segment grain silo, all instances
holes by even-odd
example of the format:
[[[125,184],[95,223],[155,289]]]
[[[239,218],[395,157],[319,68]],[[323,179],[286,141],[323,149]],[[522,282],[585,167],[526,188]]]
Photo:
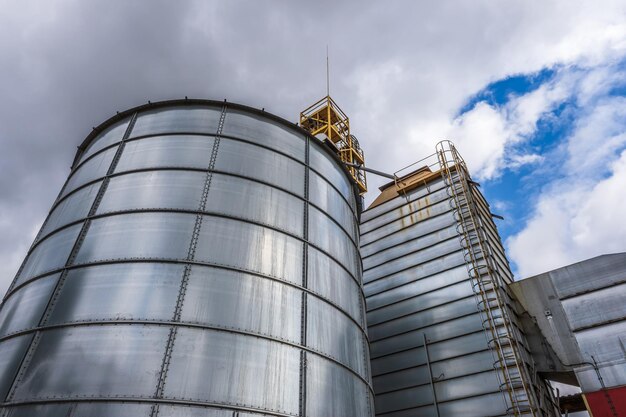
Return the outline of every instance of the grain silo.
[[[359,190],[337,156],[326,146],[301,128],[265,112],[235,104],[201,100],[179,100],[149,104],[120,113],[93,130],[79,149],[69,177],[3,301],[0,311],[0,403],[3,416],[188,416],[221,417],[266,415],[273,416],[349,417],[374,415],[358,246]]]
[[[382,187],[378,197],[362,215],[360,244],[363,263],[373,382],[376,398],[376,415],[380,417],[445,416],[547,416],[558,415],[546,382],[537,376],[524,334],[521,330],[508,286],[512,277],[489,207],[454,146],[448,141],[439,143],[435,154],[394,174],[390,183]]]

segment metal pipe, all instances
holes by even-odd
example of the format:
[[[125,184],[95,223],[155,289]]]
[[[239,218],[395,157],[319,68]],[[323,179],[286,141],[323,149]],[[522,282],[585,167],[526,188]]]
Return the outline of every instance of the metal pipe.
[[[430,384],[432,392],[434,405],[435,406],[436,416],[440,417],[437,399],[432,372],[429,355],[427,344],[427,339],[425,333],[423,333],[423,340],[426,357],[426,359],[429,375]]]
[[[344,163],[344,165],[355,168],[359,170],[365,171],[376,175],[395,180],[396,178],[394,175],[388,174],[374,169],[368,168],[362,165],[355,164],[349,163]]]

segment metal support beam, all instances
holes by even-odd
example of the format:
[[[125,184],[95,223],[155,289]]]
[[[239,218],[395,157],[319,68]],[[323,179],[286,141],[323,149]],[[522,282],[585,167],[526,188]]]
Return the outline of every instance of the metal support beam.
[[[434,386],[434,382],[430,360],[427,343],[427,338],[425,333],[423,333],[423,342],[425,353],[428,371],[429,375],[429,379],[433,397],[433,400],[437,417],[440,417],[436,392]]]
[[[390,179],[394,180],[397,178],[393,175],[389,174],[370,168],[366,167],[365,166],[351,163],[348,163],[344,162],[344,165],[354,168],[380,176]]]

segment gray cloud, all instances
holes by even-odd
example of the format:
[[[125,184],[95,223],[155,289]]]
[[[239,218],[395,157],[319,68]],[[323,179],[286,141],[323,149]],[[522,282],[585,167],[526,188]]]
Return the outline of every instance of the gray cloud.
[[[187,96],[230,100],[262,108],[294,121],[299,111],[325,94],[325,46],[330,45],[332,93],[351,118],[354,132],[359,136],[371,166],[390,171],[425,154],[444,131],[439,122],[448,122],[466,98],[485,84],[512,73],[532,71],[557,63],[577,61],[593,48],[577,40],[582,29],[596,51],[607,43],[596,28],[619,24],[623,6],[608,1],[602,9],[590,2],[572,6],[569,1],[538,5],[520,1],[494,7],[492,2],[320,2],[312,3],[281,1],[260,2],[84,1],[0,1],[0,96],[0,169],[0,294],[6,289],[68,173],[75,149],[90,130],[116,112],[145,102]],[[373,189],[380,181],[370,178]]]

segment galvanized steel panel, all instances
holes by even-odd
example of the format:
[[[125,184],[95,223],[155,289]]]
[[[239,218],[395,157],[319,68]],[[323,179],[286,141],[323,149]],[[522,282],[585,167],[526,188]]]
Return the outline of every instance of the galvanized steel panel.
[[[181,132],[188,133],[199,133],[216,134],[220,118],[221,108],[209,108],[205,106],[190,106],[180,107],[176,107],[164,108],[142,112],[137,118],[136,122],[132,130],[130,137],[136,137],[150,134],[171,133]]]
[[[388,413],[383,413],[377,414],[377,416],[392,417],[414,417],[417,415],[420,417],[438,417],[436,413],[435,407],[431,404],[415,408],[411,408],[399,411],[392,412]],[[440,411],[439,417],[442,415]]]
[[[372,219],[364,222],[361,227],[361,234],[364,235],[376,229],[384,227],[386,230],[390,224],[399,219],[407,226],[424,220],[451,209],[451,204],[446,189],[441,189],[435,192],[427,194],[421,198],[413,200],[397,208]]]
[[[441,417],[453,417],[457,416],[472,417],[491,417],[509,415],[504,412],[507,406],[504,401],[503,396],[500,392],[496,392],[485,395],[474,397],[465,398],[455,401],[440,403],[440,413]]]
[[[304,162],[305,156],[305,144],[304,135],[295,133],[294,131],[260,116],[247,113],[235,110],[229,110],[225,118],[222,134],[248,140],[274,149],[287,154],[299,160]]]
[[[506,407],[501,393],[495,393],[476,397],[466,398],[459,400],[439,403],[439,417],[456,417],[460,416],[467,417],[494,417],[507,415],[504,411]],[[380,414],[380,416],[389,417],[415,417],[416,415],[420,417],[437,417],[434,405],[427,405],[406,410]]]
[[[153,263],[124,263],[122,264],[110,264],[74,269],[69,271],[49,320],[49,324],[58,324],[89,321],[128,320],[158,320],[167,321],[172,319],[184,267],[182,265]]]
[[[419,187],[407,193],[407,195],[400,198],[395,198],[377,206],[366,210],[362,214],[361,223],[365,223],[383,214],[401,206],[419,199],[431,193],[434,193],[445,187],[445,184],[441,178],[438,178],[428,183],[428,187]]]
[[[23,336],[15,337],[0,342],[0,397],[4,399],[12,386],[14,378],[18,371],[22,359],[25,355],[29,345],[32,339],[32,335],[28,334]]]
[[[432,373],[437,380],[441,380],[461,377],[465,375],[493,370],[493,357],[489,351],[481,351],[483,352],[472,353],[465,356],[457,357],[431,363]],[[423,355],[424,363],[407,369],[380,375],[373,378],[374,387],[377,393],[382,393],[419,385],[429,384],[429,371],[425,359]],[[495,378],[495,373],[490,377]]]
[[[394,371],[405,369],[424,364],[426,363],[425,354],[422,341],[419,345],[412,348],[403,347],[399,346],[397,351],[387,352],[378,352],[370,345],[370,350],[372,357],[372,375],[374,376]],[[440,342],[434,343],[428,345],[430,360],[434,362],[486,350],[486,338],[484,332],[480,331]]]
[[[339,361],[353,370],[364,378],[368,377],[366,370],[366,359],[364,355],[365,341],[362,330],[353,322],[331,305],[313,297],[308,297],[307,302],[307,345],[316,350]]]
[[[234,267],[266,275],[299,284],[302,282],[303,264],[303,243],[295,238],[268,228],[236,220],[211,216],[203,216],[196,252],[196,259],[209,263]]]
[[[118,173],[131,170],[168,167],[175,167],[205,169],[208,167],[215,138],[208,136],[199,136],[177,135],[175,136],[164,136],[152,137],[127,142],[115,172]]]
[[[150,171],[123,175],[111,178],[103,198],[98,208],[98,214],[114,211],[159,208],[196,210],[199,206],[206,174],[201,172],[181,171]]]
[[[454,284],[467,281],[467,272],[465,264],[445,271],[421,278],[417,280],[399,286],[395,286],[385,291],[368,296],[367,304],[370,311],[414,297],[418,294],[423,294]]]
[[[151,258],[170,259],[182,259],[186,257],[195,221],[195,215],[175,213],[132,213],[101,218],[93,221],[88,231],[84,242],[76,258],[76,263],[83,263],[111,259]],[[167,235],[167,239],[162,238]]]
[[[350,206],[343,196],[324,179],[313,171],[309,171],[309,198],[310,202],[316,205],[320,209],[325,212],[338,222],[354,240],[358,242],[358,228],[355,220],[355,215]]]
[[[471,374],[467,374],[461,377],[453,378],[449,379],[444,377],[435,383],[435,388],[438,400],[442,402],[494,393],[500,394],[500,383],[493,369],[489,369],[485,372]]]
[[[408,408],[413,408],[433,403],[434,399],[431,388],[428,384],[408,389],[395,391],[382,394],[377,393],[375,398],[376,410],[378,415]]]
[[[213,408],[203,407],[186,406],[184,407],[163,404],[159,406],[159,417],[224,417],[243,416],[243,413],[237,413],[230,409]],[[262,416],[263,414],[250,413],[252,414],[247,413],[244,415],[257,416]]]
[[[268,411],[277,411],[293,415],[298,415],[299,397],[298,387],[300,354],[298,349],[288,345],[259,338],[219,331],[180,328],[178,331],[164,392],[165,398],[194,400],[226,404],[236,404]]]
[[[373,281],[364,284],[364,290],[369,301],[369,296],[382,293],[388,290],[399,287],[408,283],[414,282],[434,274],[444,271],[455,269],[461,266],[465,269],[465,263],[462,252],[458,251],[434,260],[417,265],[407,270]]]
[[[620,253],[616,254],[610,254],[597,257],[549,272],[550,277],[560,298],[565,298],[600,288],[626,282],[626,253]]]
[[[117,147],[113,147],[95,156],[76,168],[71,175],[64,187],[62,192],[61,197],[66,195],[71,191],[91,181],[104,177],[108,170],[112,160],[117,151]]]
[[[265,148],[234,140],[221,138],[215,166],[216,170],[260,180],[281,188],[300,196],[304,196],[304,165],[288,157]]]
[[[245,415],[254,416],[261,416],[264,414],[255,414],[241,413],[235,414],[231,409],[225,409],[202,407],[197,407],[189,406],[185,407],[168,405],[163,404],[159,406],[159,417],[232,417],[234,416],[241,417]]]
[[[482,321],[477,313],[473,315],[461,317],[443,324],[436,324],[398,335],[378,340],[371,341],[370,347],[372,354],[387,351],[394,349],[404,349],[413,347],[419,345],[423,333],[427,334],[429,339],[434,342],[450,339],[473,332],[482,331]]]
[[[106,147],[121,141],[127,129],[130,118],[127,118],[123,120],[113,124],[98,135],[98,137],[89,145],[81,156],[80,161],[81,163],[91,155]]]
[[[404,300],[375,309],[370,309],[367,314],[367,319],[369,327],[373,327],[380,323],[400,317],[404,317],[415,312],[426,310],[437,306],[441,306],[451,302],[473,296],[473,292],[470,285],[466,282],[462,281],[458,283],[425,293],[420,293]],[[473,298],[472,301],[475,308],[477,303]],[[474,311],[478,311],[476,307]]]
[[[83,224],[78,224],[56,232],[40,242],[38,244],[29,255],[16,281],[15,286],[19,285],[31,278],[46,272],[60,268],[65,266],[68,256]]]
[[[45,223],[38,237],[39,240],[51,232],[61,227],[86,217],[91,207],[102,182],[97,182],[81,189],[73,193],[59,203],[50,214]]]
[[[55,286],[60,274],[56,273],[36,280],[28,284],[18,291],[14,293],[6,299],[0,310],[0,338],[9,334],[22,330],[36,328],[42,316],[43,312]]]
[[[355,211],[356,207],[353,188],[352,184],[346,175],[347,171],[325,152],[318,149],[314,146],[311,146],[309,152],[309,159],[310,167],[315,170],[324,178],[329,182],[334,185],[349,203]]]
[[[616,387],[626,385],[626,361],[621,360],[610,363],[601,364],[598,369],[603,380],[605,387]],[[583,392],[593,392],[603,389],[602,384],[599,380],[597,371],[590,366],[586,365],[575,370],[577,379]]]
[[[137,396],[148,397],[152,395],[157,382],[165,347],[164,342],[169,330],[165,327],[153,326],[109,325],[108,326],[74,327],[45,331],[29,366],[15,392],[14,400],[21,401],[54,397],[68,399],[89,396],[117,398],[128,396]]]
[[[404,217],[372,231],[366,234],[361,234],[361,246],[365,251],[362,256],[366,257],[383,249],[409,241],[411,236],[415,237],[427,234],[442,229],[446,227],[455,225],[455,220],[452,212],[445,201],[432,207],[428,212],[422,211],[415,213],[408,217]],[[370,249],[369,245],[377,245]]]
[[[415,301],[415,308],[420,309],[418,312],[412,313],[397,317],[381,323],[369,325],[369,332],[370,340],[374,341],[422,328],[435,324],[442,323],[460,317],[477,313],[476,302],[473,296],[469,295],[468,297],[457,301],[448,302],[441,300],[441,304],[432,308],[427,308],[419,304],[419,297]]]
[[[111,416],[120,417],[150,417],[152,405],[148,404],[126,403],[108,403],[84,401],[83,402],[55,403],[49,404],[20,406],[9,409],[7,417],[30,417],[34,416],[41,417],[107,417]]]
[[[269,225],[296,235],[302,237],[303,233],[304,201],[288,193],[273,187],[242,178],[213,173],[211,178],[211,182],[205,211],[225,214]]]
[[[370,395],[367,385],[348,370],[316,355],[307,354],[306,380],[307,392],[306,404],[307,416],[316,417],[345,417],[368,416],[373,415],[373,410],[370,411],[369,396]]]
[[[366,283],[397,272],[402,271],[411,267],[451,253],[460,250],[459,240],[455,237],[418,251],[414,252],[405,256],[388,262],[364,271],[363,275],[365,284]]]
[[[313,207],[309,207],[309,226],[309,241],[331,254],[355,276],[359,275],[357,274],[359,259],[358,250],[354,243],[344,231],[325,214]]]
[[[299,343],[301,335],[301,305],[302,291],[277,281],[243,273],[216,268],[197,266],[193,266],[187,286],[187,293],[181,314],[181,321],[199,324],[246,331]]]
[[[458,238],[457,231],[451,226],[444,229],[435,231],[425,235],[414,235],[410,229],[405,229],[397,234],[400,235],[404,234],[409,236],[403,237],[404,243],[384,249],[380,250],[376,253],[363,259],[363,265],[364,269],[372,269],[375,267],[415,252],[423,250],[425,248],[453,238]],[[383,244],[376,243],[369,246],[384,248]]]
[[[626,321],[619,322],[605,325],[601,327],[588,329],[576,332],[576,338],[579,344],[580,350],[585,358],[589,357],[593,355],[598,362],[605,363],[615,361],[626,361],[625,354],[626,346]]]
[[[331,301],[337,305],[359,323],[363,323],[364,319],[360,301],[360,289],[356,280],[344,269],[335,261],[325,254],[310,246],[308,248],[308,272],[307,276],[308,288],[312,291]]]

